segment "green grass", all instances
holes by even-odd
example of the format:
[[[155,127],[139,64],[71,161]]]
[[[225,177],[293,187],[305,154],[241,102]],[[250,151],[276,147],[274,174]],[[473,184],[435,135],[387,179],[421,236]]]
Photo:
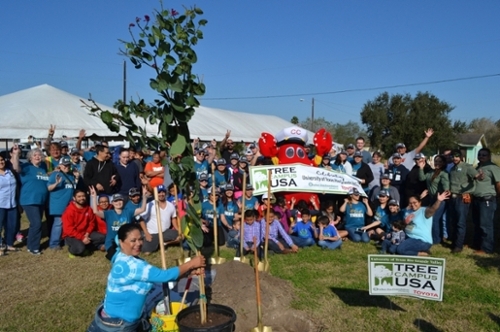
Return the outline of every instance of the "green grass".
[[[399,297],[368,296],[367,255],[376,253],[378,249],[372,244],[356,244],[348,241],[343,244],[342,250],[330,251],[315,247],[302,250],[296,255],[270,255],[271,274],[280,278],[291,281],[295,288],[295,299],[292,304],[294,308],[305,312],[326,331],[500,331],[500,258],[497,254],[483,257],[474,256],[471,249],[465,249],[462,254],[453,257],[447,248],[436,246],[432,250],[434,256],[446,258],[446,270],[443,301],[439,302]],[[30,256],[23,247],[22,252],[0,257],[1,300],[0,311],[0,331],[84,331],[92,319],[95,307],[102,301],[109,269],[109,263],[100,252],[89,257],[69,259],[66,250],[54,253],[47,249],[40,257]],[[178,247],[167,250],[168,265],[173,265],[179,253]],[[159,254],[153,254],[146,259],[156,265],[161,266]],[[233,250],[221,248],[221,256],[232,260]]]

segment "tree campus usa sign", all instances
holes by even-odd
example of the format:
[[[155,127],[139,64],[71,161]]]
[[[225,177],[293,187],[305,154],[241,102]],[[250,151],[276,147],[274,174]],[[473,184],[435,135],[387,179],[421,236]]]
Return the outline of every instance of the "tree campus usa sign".
[[[369,295],[383,295],[406,296],[439,301],[443,300],[443,291],[445,268],[445,259],[441,258],[427,257],[404,256],[390,255],[368,255],[369,285]]]
[[[289,164],[285,165],[259,166],[250,166],[250,179],[254,189],[254,195],[260,195],[267,192],[268,180],[268,170],[271,170],[271,190],[273,193],[278,192],[305,192],[322,193],[347,194],[351,188],[355,188],[359,191],[361,195],[365,195],[363,190],[358,180],[354,177],[349,175],[326,169],[299,164]]]

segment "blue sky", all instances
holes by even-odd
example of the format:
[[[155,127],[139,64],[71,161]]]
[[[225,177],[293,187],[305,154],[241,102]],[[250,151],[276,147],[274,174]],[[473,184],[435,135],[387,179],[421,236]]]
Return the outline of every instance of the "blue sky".
[[[450,118],[465,121],[478,117],[500,118],[500,76],[435,84],[331,94],[319,94],[325,92],[390,86],[496,74],[500,73],[500,1],[297,1],[214,1],[196,1],[205,13],[203,17],[208,20],[203,39],[196,47],[199,60],[193,71],[203,77],[208,91],[201,101],[203,106],[260,114],[273,114],[288,120],[294,115],[303,120],[310,115],[311,97],[315,98],[315,115],[337,123],[360,122],[360,111],[365,102],[374,98],[381,92],[414,94],[418,91],[428,91],[455,107]],[[119,39],[129,39],[128,24],[159,7],[159,1],[64,0],[28,1],[2,1],[0,28],[2,32],[2,60],[0,64],[0,96],[45,83],[85,98],[90,92],[96,101],[109,105],[122,97],[122,57],[118,55]],[[145,69],[137,70],[128,63],[128,96],[153,100],[156,96],[149,86],[149,78],[152,73]],[[182,11],[182,5],[191,6],[195,2],[164,1],[166,7]],[[296,96],[281,98],[234,99],[216,99],[224,98],[289,95]]]

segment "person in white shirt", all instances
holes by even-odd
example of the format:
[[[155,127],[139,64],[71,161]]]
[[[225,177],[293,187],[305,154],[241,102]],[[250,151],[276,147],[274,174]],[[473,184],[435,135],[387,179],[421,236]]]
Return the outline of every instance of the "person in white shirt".
[[[174,205],[166,200],[166,188],[162,185],[157,186],[158,192],[158,200],[160,211],[160,217],[164,243],[162,245],[180,240],[179,235],[179,225],[177,219],[176,209]],[[159,241],[159,234],[157,218],[156,201],[152,201],[147,204],[145,212],[141,216],[143,219],[140,224],[144,234],[144,241],[142,251],[146,255],[158,250],[160,244]]]

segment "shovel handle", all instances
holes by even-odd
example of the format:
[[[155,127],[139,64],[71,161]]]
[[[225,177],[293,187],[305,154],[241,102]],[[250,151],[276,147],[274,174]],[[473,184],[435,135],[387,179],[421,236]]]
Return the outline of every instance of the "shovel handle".
[[[254,247],[253,245],[254,252],[255,270],[256,286],[256,290],[257,306],[260,307],[261,305],[260,285],[259,274],[258,267],[259,259],[258,261],[257,246],[257,237],[254,236],[253,241],[254,239]]]
[[[187,280],[184,293],[182,298],[180,306],[180,310],[182,310],[184,304],[187,296],[187,294],[189,290],[192,279],[192,277],[189,277]]]

